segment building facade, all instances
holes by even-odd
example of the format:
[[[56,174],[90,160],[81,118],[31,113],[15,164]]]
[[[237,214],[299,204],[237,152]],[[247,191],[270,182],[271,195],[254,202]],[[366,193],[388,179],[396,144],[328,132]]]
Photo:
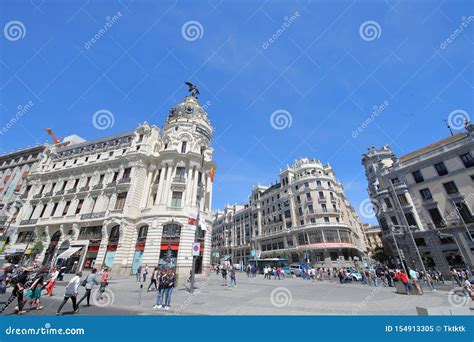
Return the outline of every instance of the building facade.
[[[374,251],[378,249],[379,248],[383,248],[382,236],[381,229],[379,226],[373,226],[369,224],[363,224],[364,231],[365,235],[366,243],[368,254],[370,257],[373,255]]]
[[[474,126],[467,122],[466,130],[401,157],[397,157],[388,145],[378,149],[372,147],[363,156],[362,163],[365,167],[368,184],[368,192],[373,204],[382,232],[383,243],[391,252],[393,263],[399,263],[400,255],[407,264],[419,268],[435,268],[448,274],[450,266],[474,265],[472,236],[474,231],[474,219],[472,214],[474,190],[473,184],[474,176]],[[395,243],[397,243],[401,253],[399,254]]]
[[[27,178],[30,172],[35,170],[40,160],[45,147],[41,145],[33,147],[24,149],[6,154],[0,156],[0,234],[5,233],[5,241],[11,235],[15,235],[18,227],[17,222],[18,214],[25,200],[25,196],[20,195],[28,190]],[[10,249],[8,252],[14,254],[21,254],[25,250],[14,250]],[[0,246],[1,251],[3,248],[3,242]]]
[[[214,252],[221,256],[231,257],[233,263],[246,263],[256,255],[265,258],[277,257],[286,258],[291,262],[307,261],[316,267],[354,266],[357,261],[361,261],[366,252],[364,233],[362,226],[355,211],[345,196],[342,185],[338,182],[330,164],[324,165],[318,160],[303,158],[280,171],[278,183],[268,186],[257,186],[253,188],[248,203],[242,206],[226,206],[223,211],[215,211],[213,227],[213,244]]]
[[[213,166],[211,140],[213,129],[206,113],[194,96],[187,96],[184,101],[171,109],[162,130],[145,122],[133,131],[93,141],[70,144],[66,146],[51,145],[47,147],[37,168],[28,175],[30,187],[21,195],[27,199],[19,214],[20,221],[18,231],[11,244],[19,248],[41,241],[44,247],[36,257],[37,261],[47,264],[65,265],[70,271],[95,267],[109,266],[114,274],[134,274],[140,265],[168,267],[176,268],[179,274],[188,277],[192,264],[192,245],[196,240],[201,243],[200,255],[196,257],[197,273],[208,269],[210,261],[210,246],[211,234],[206,231],[211,225],[212,182],[210,173]],[[196,235],[196,226],[192,224],[200,207],[200,229]]]

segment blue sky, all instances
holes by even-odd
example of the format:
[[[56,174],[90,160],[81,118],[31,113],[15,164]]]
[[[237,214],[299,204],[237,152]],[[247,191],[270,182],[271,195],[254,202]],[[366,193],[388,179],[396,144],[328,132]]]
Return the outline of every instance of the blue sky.
[[[144,120],[161,127],[170,108],[187,94],[183,81],[188,80],[200,86],[200,103],[205,104],[215,130],[213,142],[217,167],[213,208],[220,208],[226,203],[245,202],[253,185],[276,182],[280,168],[302,156],[319,159],[332,165],[355,209],[367,196],[367,185],[360,155],[371,145],[379,146],[390,144],[397,154],[402,155],[450,134],[443,122],[454,111],[468,117],[473,111],[473,51],[474,9],[471,1],[248,1],[155,1],[147,0],[97,1],[3,0],[0,5],[0,23],[4,33],[0,38],[0,153],[47,141],[44,127],[51,127],[59,137],[77,134],[89,140],[133,129]],[[93,113],[108,109],[114,116],[114,125],[104,130],[95,129],[92,121]],[[16,114],[18,106],[24,106],[31,101],[33,105],[5,132],[6,125]],[[288,121],[269,120],[275,111]],[[383,108],[373,115],[374,105]],[[106,33],[98,34],[109,22]],[[362,128],[367,118],[371,123]],[[90,42],[97,33],[99,38]]]

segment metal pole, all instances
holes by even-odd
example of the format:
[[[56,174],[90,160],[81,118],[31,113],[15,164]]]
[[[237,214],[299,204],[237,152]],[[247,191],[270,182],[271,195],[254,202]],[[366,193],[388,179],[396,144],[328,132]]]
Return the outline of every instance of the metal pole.
[[[405,265],[402,258],[400,250],[398,244],[396,240],[395,233],[395,229],[393,226],[391,230],[392,232],[392,236],[398,255],[399,255],[400,263],[402,266],[406,274],[408,275],[408,273],[406,269]]]
[[[200,214],[201,208],[200,208],[203,189],[202,179],[198,180],[197,199],[197,216],[195,225],[196,225],[194,240],[196,243],[199,236],[200,224]],[[193,293],[194,289],[195,278],[196,258],[193,254],[192,259],[191,279],[190,284],[190,293]],[[201,164],[201,179],[204,175],[203,171],[204,161],[204,155],[202,157]]]
[[[411,230],[411,226],[408,223],[408,221],[404,214],[403,208],[395,190],[393,183],[390,181],[391,188],[393,192],[395,200],[396,204],[397,203],[401,213],[402,219],[404,222],[408,231],[415,248],[416,252],[424,274],[426,274],[426,270],[420,253],[415,241]]]
[[[464,227],[467,232],[467,234],[472,244],[473,240],[472,236],[471,234],[459,210],[459,209],[454,201],[454,199],[452,202],[458,215],[462,222]],[[466,204],[467,206],[467,203]]]

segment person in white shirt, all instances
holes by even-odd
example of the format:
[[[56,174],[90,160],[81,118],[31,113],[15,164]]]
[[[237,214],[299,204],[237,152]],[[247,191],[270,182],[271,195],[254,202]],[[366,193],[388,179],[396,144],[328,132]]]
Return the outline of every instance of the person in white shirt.
[[[79,312],[76,300],[78,294],[79,288],[81,282],[82,272],[77,272],[75,276],[70,280],[66,287],[65,294],[63,301],[58,309],[56,315],[60,315],[60,313],[64,305],[65,305],[70,297],[73,305],[74,313],[78,313]]]

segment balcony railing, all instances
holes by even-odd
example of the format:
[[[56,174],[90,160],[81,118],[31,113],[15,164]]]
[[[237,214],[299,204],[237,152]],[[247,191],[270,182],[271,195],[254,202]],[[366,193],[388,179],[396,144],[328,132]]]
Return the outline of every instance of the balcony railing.
[[[45,193],[43,197],[51,197],[53,194],[53,192],[51,191],[47,193]]]
[[[128,178],[124,178],[119,181],[119,184],[126,184],[131,182],[131,177],[126,177]]]
[[[89,186],[84,186],[80,188],[79,191],[80,192],[84,192],[89,191]]]
[[[57,196],[62,195],[64,194],[65,190],[63,189],[58,191],[57,191],[55,195]]]
[[[72,188],[68,190],[67,189],[67,194],[76,193],[77,192],[77,188]]]
[[[39,194],[35,194],[33,197],[34,199],[38,199],[42,197],[44,195],[41,193],[37,193]]]
[[[28,220],[22,220],[20,223],[20,225],[32,225],[37,223],[38,219],[30,219]]]
[[[21,195],[21,199],[26,199],[28,196],[29,194],[30,193],[26,192]]]
[[[92,189],[93,190],[99,190],[103,188],[103,184],[97,184],[93,186]]]
[[[81,220],[92,219],[101,218],[105,216],[106,212],[104,210],[103,212],[99,212],[93,213],[82,214],[80,217]]]
[[[173,178],[173,183],[177,183],[184,184],[186,183],[186,178],[183,176],[177,176]]]
[[[113,181],[112,181],[109,183],[107,185],[108,189],[110,187],[113,187],[117,185],[117,181],[115,180]]]

